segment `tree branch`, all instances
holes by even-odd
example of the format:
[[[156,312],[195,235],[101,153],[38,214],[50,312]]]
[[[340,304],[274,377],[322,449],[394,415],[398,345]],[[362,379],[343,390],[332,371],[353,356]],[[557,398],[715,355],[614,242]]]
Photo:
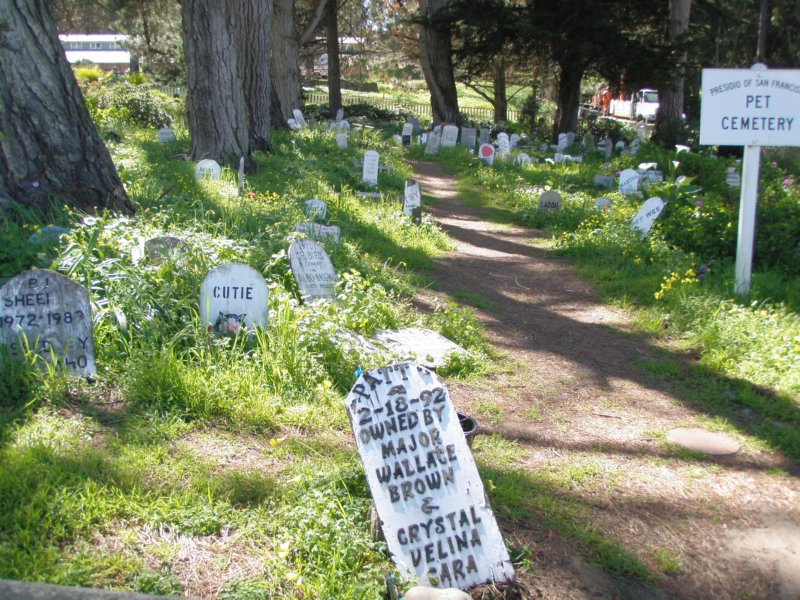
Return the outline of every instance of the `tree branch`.
[[[301,46],[308,42],[318,27],[324,15],[326,4],[328,0],[318,0],[310,20],[299,37],[299,45]]]

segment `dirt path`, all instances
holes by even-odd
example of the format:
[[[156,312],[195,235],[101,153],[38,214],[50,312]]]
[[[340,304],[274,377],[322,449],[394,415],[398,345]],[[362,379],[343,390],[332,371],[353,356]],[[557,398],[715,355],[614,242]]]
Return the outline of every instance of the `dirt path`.
[[[712,458],[677,453],[664,443],[664,433],[672,428],[707,423],[708,416],[682,401],[679,382],[656,374],[659,359],[668,356],[674,363],[687,364],[692,358],[676,354],[631,331],[626,314],[602,305],[592,285],[579,278],[570,264],[535,246],[537,231],[488,222],[481,209],[468,206],[457,198],[455,182],[437,163],[413,162],[413,166],[427,201],[426,208],[457,241],[457,249],[439,260],[433,277],[436,290],[418,299],[425,306],[452,296],[486,307],[476,311],[496,348],[507,353],[508,369],[476,384],[453,384],[451,394],[457,405],[479,418],[482,433],[513,441],[513,470],[532,509],[520,514],[504,515],[500,523],[514,548],[530,550],[533,569],[518,571],[524,598],[600,598],[800,598],[800,484],[796,465],[743,435],[738,437],[743,449],[734,457]],[[651,583],[632,577],[624,556],[633,556],[656,577]],[[583,528],[586,523],[603,536],[601,543]]]

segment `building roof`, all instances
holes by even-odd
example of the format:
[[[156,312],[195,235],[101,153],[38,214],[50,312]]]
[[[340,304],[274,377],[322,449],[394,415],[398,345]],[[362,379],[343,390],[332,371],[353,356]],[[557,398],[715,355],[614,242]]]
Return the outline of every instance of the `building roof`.
[[[69,63],[75,63],[84,60],[91,62],[98,65],[115,64],[124,64],[126,65],[130,63],[130,53],[122,50],[86,50],[76,51],[68,50],[64,52]]]

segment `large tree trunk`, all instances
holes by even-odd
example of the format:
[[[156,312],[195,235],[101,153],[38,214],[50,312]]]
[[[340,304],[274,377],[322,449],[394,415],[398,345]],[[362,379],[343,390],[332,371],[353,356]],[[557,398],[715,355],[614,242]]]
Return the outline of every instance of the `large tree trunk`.
[[[195,159],[209,158],[230,166],[236,166],[243,155],[249,171],[253,165],[250,149],[246,107],[240,76],[235,39],[235,10],[229,4],[212,0],[183,0],[182,17],[187,75],[187,121],[191,139],[191,156]]]
[[[688,53],[685,42],[677,57],[676,76],[664,86],[659,88],[659,103],[653,137],[670,147],[679,141],[678,134],[683,117],[684,105],[684,86]],[[670,17],[669,24],[669,40],[673,42],[688,31],[690,18],[691,0],[669,0]]]
[[[494,123],[506,122],[508,118],[507,114],[508,100],[507,102],[506,68],[505,59],[501,56],[495,58],[492,65],[493,75],[493,97]]]
[[[272,71],[272,83],[278,98],[282,117],[284,122],[292,117],[293,109],[300,108],[302,103],[299,67],[300,63],[298,38],[295,23],[294,0],[276,0],[274,4],[273,20],[271,65]]]
[[[0,207],[8,199],[44,210],[50,207],[49,197],[67,198],[70,205],[86,210],[106,208],[125,213],[133,212],[133,207],[116,172],[111,158],[92,121],[57,35],[46,0],[4,0],[0,5],[0,149]]]
[[[419,14],[421,21],[419,41],[420,47],[422,69],[431,97],[431,103],[434,121],[460,124],[460,119],[452,58],[450,30],[446,26],[433,23],[432,16],[444,6],[445,0],[419,0]]]
[[[585,68],[583,60],[573,54],[559,61],[559,71],[557,102],[557,107],[553,131],[553,139],[557,142],[558,134],[577,131],[580,96],[580,86]]]
[[[329,108],[331,117],[335,117],[336,113],[342,105],[341,86],[341,76],[339,50],[338,29],[338,4],[337,0],[328,0],[326,4],[326,35],[328,80],[329,102]]]
[[[243,87],[251,146],[253,150],[268,150],[270,142],[271,106],[270,50],[271,46],[273,0],[237,0],[236,28],[237,36],[237,50],[240,81]]]

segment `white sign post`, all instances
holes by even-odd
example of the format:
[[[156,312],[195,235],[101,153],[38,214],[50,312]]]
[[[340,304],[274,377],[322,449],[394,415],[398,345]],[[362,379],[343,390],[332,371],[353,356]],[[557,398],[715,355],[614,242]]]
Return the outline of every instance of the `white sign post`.
[[[761,146],[800,146],[800,70],[767,70],[765,65],[758,63],[750,69],[703,69],[700,135],[700,145],[743,145],[744,149],[734,293],[741,296],[749,293],[750,287]]]

